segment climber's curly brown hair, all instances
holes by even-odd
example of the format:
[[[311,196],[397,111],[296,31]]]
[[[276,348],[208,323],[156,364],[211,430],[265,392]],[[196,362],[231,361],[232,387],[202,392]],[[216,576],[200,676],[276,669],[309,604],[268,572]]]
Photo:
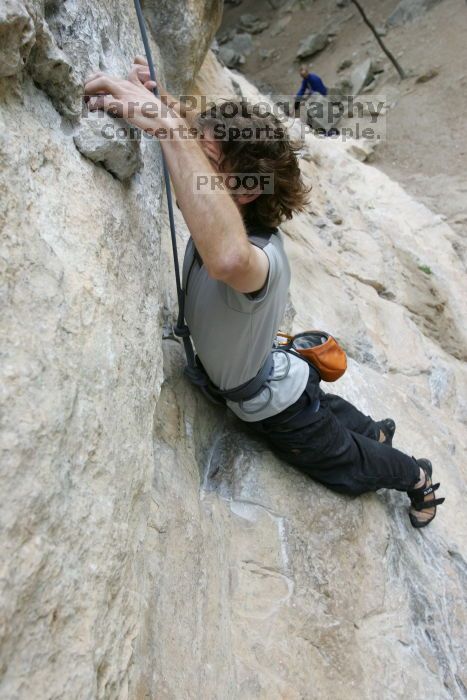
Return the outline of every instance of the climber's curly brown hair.
[[[286,127],[277,116],[265,107],[265,103],[253,104],[243,100],[222,102],[197,115],[192,125],[202,134],[209,133],[210,137],[220,142],[224,158],[222,170],[240,173],[274,174],[274,190],[273,194],[263,193],[246,207],[246,218],[270,227],[276,227],[286,219],[291,219],[294,212],[303,211],[308,201],[308,195],[311,188],[306,186],[302,179],[297,156],[300,144],[291,140]]]

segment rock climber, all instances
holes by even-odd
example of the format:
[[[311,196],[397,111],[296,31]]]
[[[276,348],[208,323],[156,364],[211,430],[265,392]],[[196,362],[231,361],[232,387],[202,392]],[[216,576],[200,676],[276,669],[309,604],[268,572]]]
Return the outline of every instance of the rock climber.
[[[285,311],[291,274],[279,224],[305,208],[309,195],[300,173],[296,147],[277,116],[239,100],[220,103],[189,120],[182,104],[160,89],[161,98],[154,96],[146,60],[138,56],[127,79],[121,79],[97,72],[86,79],[85,96],[91,110],[102,109],[122,117],[140,129],[159,138],[179,205],[190,232],[183,268],[185,315],[198,357],[213,386],[225,392],[227,406],[262,437],[281,458],[337,492],[354,495],[385,488],[408,492],[410,500],[409,518],[414,527],[424,527],[435,517],[436,507],[445,499],[435,499],[437,485],[432,484],[432,465],[428,459],[416,459],[391,446],[396,424],[390,419],[376,421],[339,396],[322,391],[318,371],[300,357],[281,351],[270,352]],[[266,173],[274,173],[274,191],[216,189],[216,194],[194,187],[195,173],[203,173],[217,182],[231,173]],[[259,377],[263,377],[259,388],[249,391]]]

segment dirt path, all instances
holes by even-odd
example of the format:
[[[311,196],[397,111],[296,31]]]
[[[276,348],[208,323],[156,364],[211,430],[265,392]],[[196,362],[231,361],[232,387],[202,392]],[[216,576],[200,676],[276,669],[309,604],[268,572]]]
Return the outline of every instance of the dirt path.
[[[386,67],[374,89],[375,93],[387,95],[393,106],[387,117],[387,138],[378,148],[372,159],[374,165],[402,184],[409,192],[445,218],[457,233],[453,243],[461,256],[465,257],[465,235],[467,228],[467,43],[467,3],[463,0],[445,0],[418,19],[405,25],[388,29],[385,42],[412,77],[401,82],[352,4],[341,9],[335,3],[325,0],[284,2],[281,9],[272,10],[268,0],[243,0],[237,8],[227,4],[221,31],[238,25],[241,14],[250,13],[270,22],[269,28],[253,37],[254,49],[241,70],[259,86],[270,86],[273,92],[295,93],[299,86],[298,64],[295,57],[300,40],[315,31],[336,31],[329,46],[310,60],[311,70],[319,74],[328,86],[334,85],[338,78],[350,74],[353,68],[367,57],[384,58]],[[366,0],[363,4],[376,26],[381,26],[398,4],[396,0]],[[416,78],[434,68],[439,74],[427,82],[417,83]],[[344,59],[351,59],[353,66],[339,73],[338,68]],[[261,58],[260,49],[274,50],[273,59]]]

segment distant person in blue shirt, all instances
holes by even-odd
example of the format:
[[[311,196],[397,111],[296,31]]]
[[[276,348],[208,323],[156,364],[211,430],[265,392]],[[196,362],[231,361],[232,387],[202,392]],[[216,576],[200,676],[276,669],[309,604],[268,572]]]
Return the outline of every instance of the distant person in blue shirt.
[[[295,110],[299,107],[300,103],[307,94],[318,93],[324,96],[327,95],[328,90],[321,79],[317,74],[310,73],[307,65],[302,65],[300,68],[300,74],[302,78],[302,83],[297,95],[296,93]]]

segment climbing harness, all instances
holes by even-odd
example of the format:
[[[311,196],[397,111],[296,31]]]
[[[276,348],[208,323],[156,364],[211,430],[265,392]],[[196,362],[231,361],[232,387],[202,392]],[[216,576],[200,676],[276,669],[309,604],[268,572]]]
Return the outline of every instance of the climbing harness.
[[[191,340],[190,331],[185,321],[185,293],[181,285],[180,269],[177,248],[173,204],[168,167],[162,151],[162,163],[169,218],[178,304],[178,316],[174,334],[182,339],[187,362],[184,372],[192,383],[199,387],[210,400],[216,403],[225,403],[225,400],[240,402],[254,397],[261,391],[271,372],[273,365],[272,352],[265,364],[254,378],[238,387],[224,392],[213,385],[195,354]],[[156,74],[140,0],[134,0],[134,3],[151,79],[156,83]],[[159,91],[156,84],[152,91],[155,96],[159,98]]]

